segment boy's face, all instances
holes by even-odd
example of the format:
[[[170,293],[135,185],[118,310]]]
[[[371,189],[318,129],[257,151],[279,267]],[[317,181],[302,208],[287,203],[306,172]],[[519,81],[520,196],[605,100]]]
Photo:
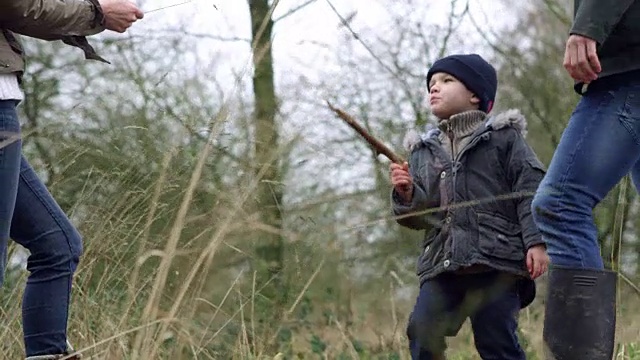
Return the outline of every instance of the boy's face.
[[[478,109],[480,100],[471,92],[466,88],[464,84],[451,75],[441,72],[432,75],[429,86],[430,87],[429,100],[432,113],[440,119],[447,119],[453,115],[470,110]]]

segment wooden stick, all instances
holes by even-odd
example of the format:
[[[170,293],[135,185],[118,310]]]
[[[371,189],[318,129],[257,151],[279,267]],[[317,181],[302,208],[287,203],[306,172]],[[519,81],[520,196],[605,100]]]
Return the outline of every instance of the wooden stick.
[[[327,102],[328,106],[337,116],[343,120],[361,135],[375,150],[378,154],[382,154],[390,160],[395,163],[399,164],[403,164],[406,160],[401,157],[388,147],[381,141],[372,135],[365,129],[351,116],[342,110],[333,106],[328,100]]]

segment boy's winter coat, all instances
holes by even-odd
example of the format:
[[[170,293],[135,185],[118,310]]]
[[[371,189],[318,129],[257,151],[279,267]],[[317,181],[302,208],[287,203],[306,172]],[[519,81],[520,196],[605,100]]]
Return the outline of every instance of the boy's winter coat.
[[[417,266],[417,272],[421,283],[443,272],[460,272],[462,268],[481,269],[492,268],[528,278],[525,259],[527,248],[544,242],[532,220],[531,205],[532,197],[545,173],[544,167],[525,140],[526,130],[526,120],[518,110],[510,110],[496,116],[489,117],[471,135],[454,158],[445,149],[442,143],[443,129],[433,129],[423,136],[412,133],[407,145],[410,151],[409,169],[414,182],[414,191],[411,203],[404,203],[398,193],[392,192],[393,213],[401,216],[397,221],[402,225],[416,230],[430,229],[425,235]],[[423,214],[409,215],[422,210]]]

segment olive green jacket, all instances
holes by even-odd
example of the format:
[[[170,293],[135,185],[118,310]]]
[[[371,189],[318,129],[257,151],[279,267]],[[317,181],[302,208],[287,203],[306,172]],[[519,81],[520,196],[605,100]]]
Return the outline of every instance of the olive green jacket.
[[[88,42],[84,36],[96,34],[104,30],[103,21],[104,17],[98,0],[0,0],[0,74],[15,73],[21,76],[25,67],[25,54],[16,34],[50,41],[60,40],[67,44],[78,47],[84,51],[85,58],[107,62],[99,56]]]

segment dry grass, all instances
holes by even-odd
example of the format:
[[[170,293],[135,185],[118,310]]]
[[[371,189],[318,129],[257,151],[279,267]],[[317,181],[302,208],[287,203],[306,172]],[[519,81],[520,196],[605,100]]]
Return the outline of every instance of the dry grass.
[[[316,248],[318,261],[302,266],[306,270],[298,274],[299,282],[280,323],[260,324],[261,314],[268,304],[255,281],[255,273],[243,266],[221,267],[225,260],[222,249],[240,252],[250,247],[242,242],[246,234],[262,229],[243,205],[258,182],[252,178],[237,189],[224,189],[232,200],[204,214],[192,214],[191,205],[209,149],[205,147],[176,206],[169,206],[163,199],[164,189],[171,188],[167,185],[172,153],[165,158],[160,175],[152,188],[132,194],[127,193],[94,211],[86,212],[81,225],[86,247],[75,283],[69,330],[70,339],[87,359],[269,359],[277,358],[332,359],[409,359],[404,333],[405,323],[412,301],[392,298],[384,291],[356,292],[337,301],[325,301],[313,292],[326,286],[322,273],[329,270],[327,249]],[[18,359],[23,356],[20,321],[20,302],[25,276],[25,272],[15,271],[8,275],[2,306],[6,320],[0,335],[3,358]],[[619,359],[640,359],[640,316],[637,311],[640,301],[634,292],[622,284],[618,327]],[[540,359],[543,305],[541,291],[536,302],[520,316],[522,340],[531,359]],[[468,322],[456,337],[450,340],[449,359],[477,359]],[[279,343],[282,354],[265,352],[275,340]],[[157,224],[159,218],[172,218],[173,222],[162,227]],[[147,204],[142,212],[130,211],[139,202]],[[386,288],[391,279],[380,279],[380,287]],[[300,315],[305,306],[310,307],[307,315]]]
[[[222,281],[217,285],[221,293],[193,285],[193,276],[186,276],[191,282],[180,281],[176,292],[165,278],[164,292],[152,291],[156,285],[146,285],[154,280],[147,277],[132,287],[139,289],[130,298],[129,286],[139,278],[136,266],[124,273],[127,264],[118,263],[118,259],[107,260],[113,267],[97,268],[104,261],[98,254],[111,239],[108,235],[110,227],[105,226],[106,233],[92,235],[89,247],[77,280],[70,326],[70,337],[87,359],[225,359],[257,359],[286,358],[275,354],[262,354],[263,342],[274,335],[277,324],[272,324],[259,339],[252,339],[255,300],[260,290],[241,286],[242,282],[252,278],[249,273],[241,273],[231,281]],[[410,301],[381,301],[365,312],[351,314],[355,320],[348,326],[339,319],[324,323],[318,315],[309,325],[294,332],[288,342],[290,353],[298,358],[321,359],[409,359],[404,334],[405,318],[412,305]],[[618,359],[640,359],[640,349],[636,340],[640,338],[640,318],[636,310],[640,304],[635,294],[623,288],[617,334],[617,340],[620,344]],[[20,287],[15,287],[2,304],[9,321],[1,334],[4,358],[17,359],[22,354],[19,324]],[[542,319],[543,309],[540,296],[532,307],[521,312],[520,327],[525,345],[530,359],[540,359]],[[478,359],[474,349],[470,327],[467,322],[457,336],[449,341],[448,359]],[[203,260],[215,251],[201,253],[192,263],[191,273],[197,277],[206,276],[208,269],[202,266]],[[151,318],[144,309],[152,302],[155,316]],[[220,243],[223,237],[212,238],[210,244]],[[227,352],[216,351],[221,345],[227,345]],[[230,327],[236,328],[232,337],[226,334]],[[152,300],[148,294],[159,294],[160,299]],[[120,284],[121,290],[113,289],[114,284]],[[114,298],[113,294],[122,294],[122,298]],[[286,326],[296,321],[290,318]],[[292,303],[292,310],[300,304]],[[313,284],[310,276],[308,284]],[[202,311],[202,303],[207,310]]]

